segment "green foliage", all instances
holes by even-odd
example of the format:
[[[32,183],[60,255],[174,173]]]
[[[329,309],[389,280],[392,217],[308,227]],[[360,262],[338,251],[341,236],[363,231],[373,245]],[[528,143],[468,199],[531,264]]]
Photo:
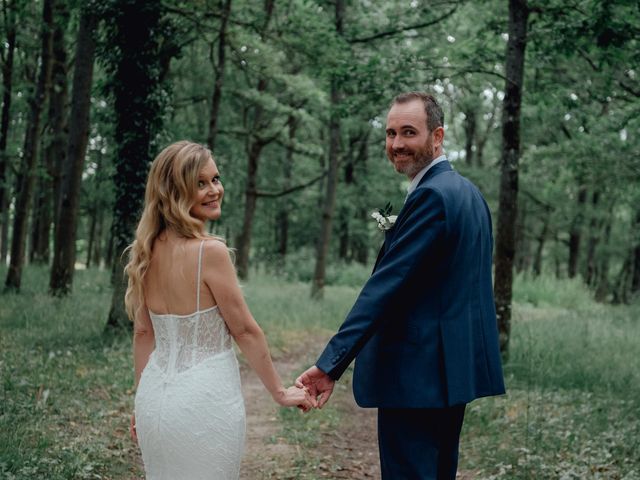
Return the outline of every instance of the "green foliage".
[[[514,287],[514,301],[520,304],[529,305],[535,307],[562,306],[568,309],[584,309],[596,307],[592,294],[580,278],[568,279],[561,280],[549,275],[543,275],[535,277],[523,274],[515,276]]]

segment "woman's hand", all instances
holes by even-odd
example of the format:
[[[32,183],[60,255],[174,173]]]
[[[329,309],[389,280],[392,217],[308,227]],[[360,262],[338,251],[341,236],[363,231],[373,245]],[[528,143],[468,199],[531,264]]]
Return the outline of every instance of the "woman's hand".
[[[130,423],[130,434],[132,439],[136,444],[138,441],[136,427],[135,413],[134,412],[131,416]]]
[[[294,386],[290,387],[285,389],[283,388],[274,395],[274,399],[279,405],[289,407],[297,406],[299,408],[305,413],[316,406],[316,402],[312,398],[306,388],[301,388]]]

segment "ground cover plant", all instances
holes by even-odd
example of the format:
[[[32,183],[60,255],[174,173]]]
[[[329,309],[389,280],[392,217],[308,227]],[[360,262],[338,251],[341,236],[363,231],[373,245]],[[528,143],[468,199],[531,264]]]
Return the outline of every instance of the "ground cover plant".
[[[468,407],[461,449],[461,478],[492,479],[640,479],[640,373],[637,368],[640,355],[640,305],[615,306],[596,304],[579,282],[564,282],[543,278],[517,278],[511,355],[504,369],[509,393],[503,397],[476,401]],[[0,479],[142,479],[137,450],[128,438],[127,426],[133,399],[129,337],[103,332],[111,292],[106,271],[79,271],[73,296],[59,300],[47,295],[47,273],[36,266],[25,271],[24,288],[20,294],[2,294],[0,305]],[[375,426],[370,413],[357,410],[350,396],[348,373],[337,388],[335,397],[325,410],[303,416],[292,410],[279,410],[265,399],[268,430],[249,449],[242,478],[370,478],[376,461]],[[323,302],[309,300],[309,284],[260,274],[244,286],[246,298],[266,332],[287,381],[313,361],[326,340],[344,318],[360,287],[356,285],[329,286]],[[248,395],[265,396],[260,388],[250,389]],[[260,469],[251,465],[258,457],[262,463]]]

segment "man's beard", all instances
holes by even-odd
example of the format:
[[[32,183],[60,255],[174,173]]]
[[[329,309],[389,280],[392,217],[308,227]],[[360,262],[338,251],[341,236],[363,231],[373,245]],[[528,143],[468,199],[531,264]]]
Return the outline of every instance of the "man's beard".
[[[397,172],[404,174],[411,178],[415,177],[419,172],[433,161],[435,157],[435,153],[431,139],[429,137],[423,147],[418,150],[411,152],[404,150],[397,151],[400,153],[409,153],[413,154],[413,161],[409,163],[405,163],[401,165],[396,164],[393,157],[391,160]],[[396,151],[391,153],[395,155]]]

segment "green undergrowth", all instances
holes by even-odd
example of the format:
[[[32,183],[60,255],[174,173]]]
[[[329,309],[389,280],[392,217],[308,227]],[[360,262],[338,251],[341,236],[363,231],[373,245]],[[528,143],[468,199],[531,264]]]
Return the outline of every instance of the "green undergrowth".
[[[480,479],[640,479],[640,368],[640,305],[616,306],[596,304],[581,283],[517,277],[514,288],[514,306],[510,355],[505,367],[508,395],[478,400],[469,405],[462,439],[460,468]],[[48,270],[31,266],[25,270],[22,293],[0,295],[0,479],[139,479],[136,449],[128,438],[128,420],[132,406],[132,369],[129,333],[104,334],[104,326],[111,296],[108,271],[77,271],[73,295],[60,300],[47,296]],[[252,312],[263,327],[277,356],[295,351],[293,342],[312,340],[299,368],[311,364],[323,346],[313,339],[325,338],[340,325],[361,288],[355,282],[327,287],[323,301],[309,300],[310,284],[261,274],[254,277],[243,287]],[[339,401],[312,415],[301,415],[292,410],[281,410],[282,437],[300,452],[294,463],[299,478],[312,478],[321,459],[312,454],[326,433],[347,425]],[[341,387],[337,394],[348,395],[347,389]]]

